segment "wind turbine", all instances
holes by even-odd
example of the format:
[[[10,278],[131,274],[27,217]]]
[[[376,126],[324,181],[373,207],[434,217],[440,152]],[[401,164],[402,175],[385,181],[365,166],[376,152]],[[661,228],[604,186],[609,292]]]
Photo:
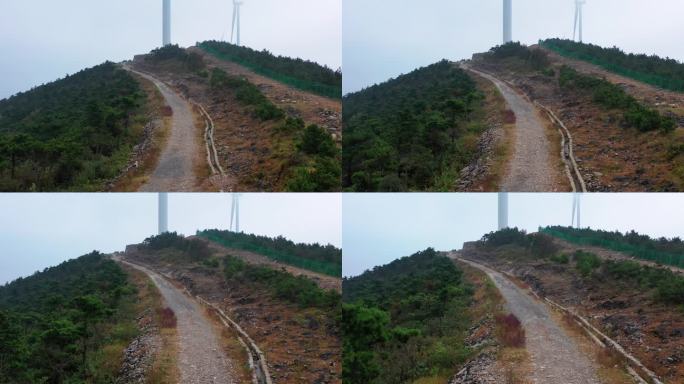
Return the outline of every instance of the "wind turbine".
[[[238,0],[233,0],[233,13],[231,33],[231,44],[234,39],[235,33],[237,30],[237,38],[236,45],[241,46],[240,33],[240,9],[244,1]]]
[[[164,233],[168,232],[168,193],[158,193],[158,231],[160,235]]]
[[[575,17],[573,33],[573,40],[575,40],[577,35],[579,29],[579,43],[583,42],[583,7],[585,3],[586,5],[586,0],[575,0]]]
[[[572,220],[571,226],[575,227],[576,228],[581,228],[581,194],[577,193],[574,193],[573,196]]]
[[[508,193],[504,192],[498,192],[498,229],[500,230],[505,229],[509,227],[508,222]]]
[[[240,224],[239,217],[240,219],[239,208],[239,201],[240,197],[239,193],[232,193],[232,204],[231,209],[230,226],[229,231],[233,232],[240,233]]]
[[[163,0],[163,46],[171,45],[171,0]]]
[[[503,0],[503,42],[504,44],[508,43],[512,41],[512,0]]]

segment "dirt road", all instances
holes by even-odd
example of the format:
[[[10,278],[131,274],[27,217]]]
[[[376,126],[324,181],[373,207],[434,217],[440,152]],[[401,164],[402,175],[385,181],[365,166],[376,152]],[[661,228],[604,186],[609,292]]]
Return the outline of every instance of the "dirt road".
[[[548,309],[545,304],[533,298],[501,274],[485,266],[459,258],[457,259],[483,271],[490,277],[505,299],[508,310],[520,319],[526,332],[526,345],[532,361],[533,372],[530,379],[535,383],[596,384],[602,383],[597,376],[595,368],[590,360],[580,352],[579,348],[563,329],[558,326],[551,317]]]
[[[551,145],[546,135],[545,121],[539,113],[535,105],[504,82],[490,75],[467,66],[462,67],[492,82],[499,90],[516,117],[514,146],[510,162],[500,184],[501,190],[511,192],[554,192],[559,190],[557,163],[556,159],[551,156]]]
[[[171,130],[165,147],[162,151],[157,166],[151,174],[149,179],[139,190],[145,192],[189,192],[197,190],[198,181],[194,172],[195,164],[203,155],[203,151],[197,138],[197,128],[195,124],[192,108],[188,102],[161,81],[148,74],[136,71],[125,65],[126,69],[135,73],[154,83],[163,96],[173,112]]]
[[[178,363],[180,374],[179,382],[185,384],[203,384],[207,383],[222,384],[231,384],[236,383],[233,365],[223,351],[217,334],[209,321],[204,315],[204,310],[199,304],[179,290],[158,274],[144,267],[118,259],[119,261],[139,270],[148,275],[158,288],[164,299],[167,306],[173,310],[177,318],[177,327],[179,339],[179,350]]]

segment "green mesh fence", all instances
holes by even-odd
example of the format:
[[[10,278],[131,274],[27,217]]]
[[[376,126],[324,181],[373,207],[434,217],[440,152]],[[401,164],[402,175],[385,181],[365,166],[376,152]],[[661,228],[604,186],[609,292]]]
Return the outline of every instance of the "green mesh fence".
[[[546,41],[540,41],[540,45],[557,53],[562,56],[574,59],[585,61],[609,71],[638,81],[656,86],[661,88],[679,92],[684,92],[684,79],[680,79],[670,78],[653,74],[646,73],[629,69],[624,67],[604,60],[598,59],[588,54],[574,51],[568,50],[557,45]]]
[[[304,91],[311,92],[323,96],[336,99],[342,99],[342,90],[341,86],[335,86],[304,80],[291,76],[286,75],[270,69],[262,67],[237,55],[231,54],[223,50],[214,47],[207,43],[200,43],[198,46],[206,52],[219,59],[233,62],[248,68],[256,73]]]
[[[684,268],[684,255],[678,254],[667,253],[618,241],[614,241],[596,237],[574,235],[570,233],[549,228],[541,228],[540,231],[547,234],[577,245],[585,245],[596,246],[627,254],[639,259],[650,261],[660,264]]]
[[[341,265],[317,260],[313,260],[300,257],[291,254],[278,251],[271,248],[256,245],[247,241],[233,240],[229,240],[219,235],[203,232],[198,232],[197,236],[203,237],[207,239],[223,246],[253,252],[265,256],[273,260],[297,267],[335,277],[341,277],[342,273]]]

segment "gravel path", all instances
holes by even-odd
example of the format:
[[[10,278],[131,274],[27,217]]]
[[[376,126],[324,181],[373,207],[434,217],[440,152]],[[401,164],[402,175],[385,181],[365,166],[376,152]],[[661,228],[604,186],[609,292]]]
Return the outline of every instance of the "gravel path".
[[[155,84],[173,111],[171,131],[166,144],[160,155],[158,164],[150,176],[149,180],[141,187],[140,192],[188,192],[197,190],[198,181],[194,172],[194,166],[195,162],[203,151],[198,142],[194,118],[190,104],[179,95],[162,82],[148,74],[136,71],[130,68],[125,68],[147,79]]]
[[[506,301],[508,310],[520,319],[526,332],[526,346],[531,357],[533,370],[531,379],[533,383],[596,384],[602,383],[597,376],[594,366],[590,360],[580,352],[579,348],[571,338],[554,321],[550,316],[548,308],[541,302],[534,299],[501,274],[485,266],[466,260],[458,259],[485,272],[493,281]]]
[[[167,306],[173,310],[177,318],[177,327],[179,339],[179,352],[178,363],[180,374],[180,383],[187,384],[230,384],[237,383],[231,361],[227,357],[223,351],[217,334],[209,321],[204,315],[204,310],[199,304],[179,290],[158,274],[141,266],[121,261],[147,274],[157,286],[165,301]]]
[[[506,172],[501,181],[501,190],[511,192],[554,192],[558,190],[557,175],[554,165],[554,160],[550,155],[551,147],[546,134],[546,128],[535,106],[528,100],[502,81],[492,76],[469,67],[465,68],[491,81],[499,90],[516,117],[516,125],[514,143],[514,151]]]

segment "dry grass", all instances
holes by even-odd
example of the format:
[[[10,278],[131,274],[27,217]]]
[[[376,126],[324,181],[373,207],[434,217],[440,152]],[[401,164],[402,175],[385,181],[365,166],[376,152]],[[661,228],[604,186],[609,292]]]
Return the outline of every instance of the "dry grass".
[[[484,179],[477,183],[470,189],[476,191],[498,191],[504,174],[510,161],[515,140],[515,114],[508,108],[504,98],[493,83],[469,71],[472,78],[476,81],[478,89],[485,95],[484,110],[489,125],[500,125],[500,136],[490,155],[490,166],[489,173]]]
[[[604,384],[621,384],[634,382],[627,372],[626,372],[623,359],[613,351],[607,348],[603,348],[599,346],[587,335],[585,330],[578,324],[573,316],[564,312],[559,312],[556,308],[551,308],[550,313],[554,319],[576,343],[579,347],[581,352],[585,355],[593,358],[595,368],[598,375]]]
[[[148,121],[153,121],[158,120],[159,127],[154,130],[151,140],[151,147],[143,159],[139,166],[125,175],[117,182],[112,190],[114,192],[130,192],[139,190],[149,179],[149,175],[157,167],[162,150],[166,144],[171,129],[172,113],[169,113],[170,109],[161,93],[152,82],[134,73],[130,73],[139,83],[146,94],[148,99],[147,114],[149,117]]]
[[[162,342],[162,344],[147,375],[147,384],[169,384],[178,383],[179,377],[179,372],[177,367],[178,345],[178,336],[176,327],[170,324],[171,319],[175,320],[175,314],[169,309],[165,307],[162,296],[152,281],[143,273],[126,265],[122,265],[133,281],[138,289],[139,293],[139,301],[138,306],[140,311],[147,309],[151,309],[153,314],[152,320],[157,326]]]
[[[237,363],[234,367],[234,372],[237,376],[236,378],[238,382],[245,383],[251,382],[252,377],[252,373],[248,364],[249,358],[249,353],[246,348],[242,345],[238,339],[238,334],[231,328],[226,327],[221,321],[216,311],[207,308],[205,312],[208,318],[212,320],[212,323],[218,335],[220,335],[221,344],[230,361]]]
[[[570,182],[567,177],[565,171],[565,163],[561,155],[562,147],[561,145],[562,135],[558,130],[559,129],[547,114],[547,113],[537,108],[537,113],[540,120],[544,123],[545,135],[549,143],[550,159],[555,159],[555,165],[553,163],[554,175],[559,183],[556,183],[563,186],[567,192],[571,192],[572,188]]]
[[[475,304],[469,309],[469,313],[472,318],[477,319],[490,315],[501,319],[510,326],[510,333],[503,332],[499,321],[495,321],[494,333],[498,338],[501,345],[497,357],[496,369],[501,372],[506,384],[529,384],[528,378],[532,369],[529,355],[524,346],[524,330],[517,319],[509,318],[504,311],[505,302],[501,294],[491,279],[484,273],[464,263],[458,262],[459,267],[464,271],[464,279],[475,287],[473,299]],[[511,336],[512,344],[520,346],[508,346],[500,338]]]
[[[513,314],[504,315],[500,314],[495,317],[500,340],[505,347],[514,348],[523,348],[525,345],[525,330],[523,329],[520,320]]]

